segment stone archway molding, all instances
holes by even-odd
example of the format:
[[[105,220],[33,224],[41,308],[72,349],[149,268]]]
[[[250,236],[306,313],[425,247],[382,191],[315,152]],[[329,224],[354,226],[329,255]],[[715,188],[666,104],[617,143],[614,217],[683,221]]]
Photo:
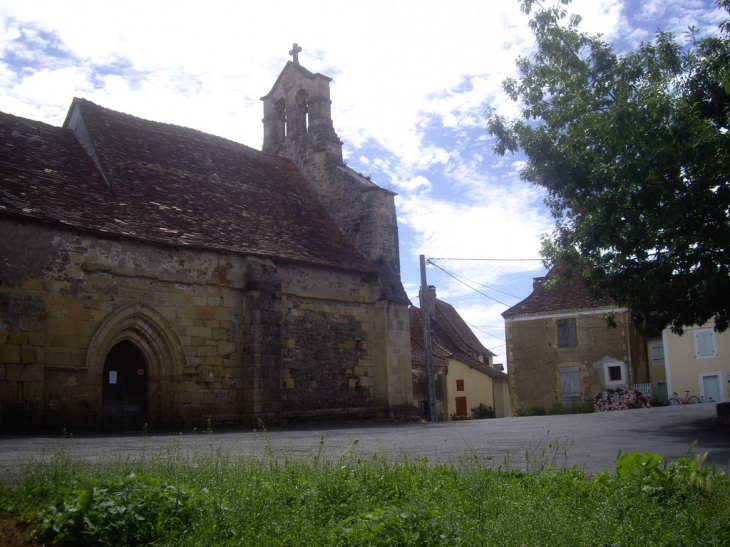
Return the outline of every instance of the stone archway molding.
[[[137,346],[144,356],[148,369],[148,416],[151,427],[160,427],[166,425],[173,425],[179,417],[176,412],[176,385],[182,376],[186,363],[185,353],[180,339],[172,326],[159,311],[144,302],[136,301],[125,305],[111,312],[102,322],[93,335],[86,354],[86,364],[89,374],[98,378],[99,398],[97,405],[99,426],[101,422],[101,377],[106,357],[110,350],[118,343],[124,340],[129,340]]]

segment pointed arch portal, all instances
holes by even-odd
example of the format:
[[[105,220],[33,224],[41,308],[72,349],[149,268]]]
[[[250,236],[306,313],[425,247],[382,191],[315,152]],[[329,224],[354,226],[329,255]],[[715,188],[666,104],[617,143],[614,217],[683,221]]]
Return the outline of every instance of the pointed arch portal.
[[[123,340],[112,347],[105,359],[102,380],[102,428],[106,430],[141,430],[148,421],[147,408],[148,393],[147,388],[147,371],[146,362],[142,353],[134,343],[128,340]]]
[[[106,429],[134,429],[141,430],[145,423],[151,427],[174,426],[179,420],[179,410],[176,405],[176,383],[182,376],[186,361],[182,345],[176,332],[166,319],[151,306],[141,301],[125,305],[108,315],[96,330],[87,351],[86,364],[90,373],[98,378],[100,388],[97,401],[98,415],[98,425]]]

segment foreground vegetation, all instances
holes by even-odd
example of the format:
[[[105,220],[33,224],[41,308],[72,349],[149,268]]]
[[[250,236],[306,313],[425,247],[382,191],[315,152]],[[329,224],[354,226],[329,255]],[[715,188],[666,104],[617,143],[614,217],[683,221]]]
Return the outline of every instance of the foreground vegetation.
[[[144,452],[135,458],[112,456],[94,465],[76,460],[60,449],[49,464],[29,463],[22,481],[11,488],[0,486],[0,508],[37,523],[36,534],[58,545],[333,545],[344,546],[413,545],[730,545],[730,482],[712,469],[702,469],[698,459],[683,458],[668,465],[657,455],[631,453],[620,458],[617,472],[588,476],[574,469],[556,469],[554,451],[527,452],[529,472],[517,470],[508,461],[499,466],[486,465],[477,455],[464,454],[461,461],[446,465],[400,456],[359,454],[355,444],[339,456],[329,456],[324,448],[308,457],[295,459],[265,450],[260,454],[234,454],[215,449],[212,436],[209,445],[187,453],[177,444],[162,452]]]

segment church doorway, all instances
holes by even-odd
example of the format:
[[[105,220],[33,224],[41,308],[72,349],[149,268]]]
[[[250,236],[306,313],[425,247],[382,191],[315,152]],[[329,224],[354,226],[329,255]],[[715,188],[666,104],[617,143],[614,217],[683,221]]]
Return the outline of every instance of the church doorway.
[[[102,428],[108,430],[141,430],[148,421],[147,412],[147,381],[148,371],[144,356],[134,343],[124,340],[113,346],[105,359],[102,383]]]

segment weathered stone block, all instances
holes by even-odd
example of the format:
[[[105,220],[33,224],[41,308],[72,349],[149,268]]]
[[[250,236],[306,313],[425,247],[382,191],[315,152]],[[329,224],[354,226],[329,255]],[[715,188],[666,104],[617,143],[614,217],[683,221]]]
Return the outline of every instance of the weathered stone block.
[[[23,332],[16,330],[12,330],[7,334],[7,338],[6,343],[12,344],[23,345],[28,344],[29,336],[28,332]]]
[[[43,321],[40,317],[30,316],[22,316],[19,321],[18,325],[22,331],[29,332],[39,332],[42,327]]]
[[[21,346],[21,362],[25,364],[30,364],[34,363],[38,361],[37,349],[39,349],[34,346],[25,346]]]
[[[375,385],[374,378],[368,376],[364,376],[359,378],[360,384],[363,387],[372,387]]]
[[[3,362],[7,364],[14,363],[20,363],[21,359],[21,353],[20,346],[5,343],[0,348],[0,362]]]
[[[6,379],[8,382],[25,381],[30,381],[30,378],[27,378],[27,370],[26,366],[18,364],[5,364],[6,372]],[[41,372],[41,380],[42,378],[42,370]]]

